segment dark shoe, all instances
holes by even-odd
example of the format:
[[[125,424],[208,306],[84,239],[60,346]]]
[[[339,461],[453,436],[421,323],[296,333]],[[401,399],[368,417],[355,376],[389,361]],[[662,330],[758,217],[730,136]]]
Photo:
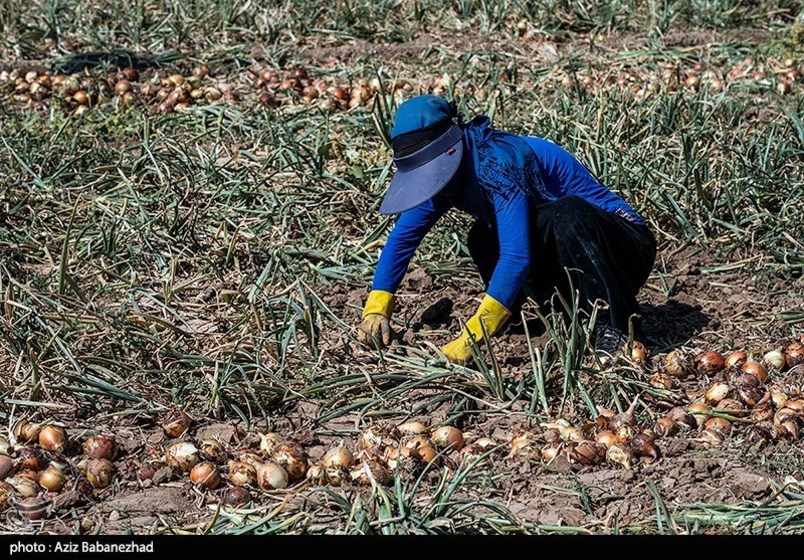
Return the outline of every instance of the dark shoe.
[[[600,357],[613,357],[622,353],[623,346],[627,343],[628,339],[627,335],[619,329],[607,323],[596,323],[594,329],[594,346],[596,355]]]

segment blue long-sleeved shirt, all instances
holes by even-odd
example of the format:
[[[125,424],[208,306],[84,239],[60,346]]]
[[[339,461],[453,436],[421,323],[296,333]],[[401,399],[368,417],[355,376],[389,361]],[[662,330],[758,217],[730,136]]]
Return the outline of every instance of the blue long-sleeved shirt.
[[[532,260],[530,234],[531,202],[523,190],[502,193],[491,189],[487,194],[493,207],[499,244],[499,259],[486,292],[505,307],[510,309],[527,279]],[[372,288],[393,293],[398,289],[411,259],[423,237],[446,211],[453,207],[480,217],[479,207],[460,198],[438,195],[426,202],[401,214],[388,238],[379,260]],[[598,207],[640,224],[645,223],[632,208],[616,194],[603,185],[570,153],[548,140],[531,137],[522,137],[535,153],[541,168],[541,175],[546,191],[554,198],[570,195],[578,196]]]

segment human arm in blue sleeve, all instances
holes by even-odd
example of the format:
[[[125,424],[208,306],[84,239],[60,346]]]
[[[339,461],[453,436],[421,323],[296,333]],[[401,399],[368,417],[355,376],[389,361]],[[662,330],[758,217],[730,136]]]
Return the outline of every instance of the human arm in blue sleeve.
[[[493,201],[499,240],[499,258],[486,293],[506,308],[511,310],[527,278],[531,264],[530,219],[529,203],[526,195],[521,190],[503,195],[494,193]]]
[[[449,208],[448,204],[438,196],[416,207],[402,213],[393,228],[381,253],[371,289],[393,293],[397,290],[406,272],[411,259],[421,241],[434,224]]]

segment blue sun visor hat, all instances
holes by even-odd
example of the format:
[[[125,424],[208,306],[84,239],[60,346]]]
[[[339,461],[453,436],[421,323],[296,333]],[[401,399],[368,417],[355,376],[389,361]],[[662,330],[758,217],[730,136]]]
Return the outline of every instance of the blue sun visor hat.
[[[381,214],[397,214],[418,206],[438,194],[449,182],[458,170],[463,156],[462,129],[453,122],[454,108],[445,98],[430,95],[421,95],[401,103],[397,111],[391,135],[393,151],[393,161],[397,169],[387,191],[380,208]]]

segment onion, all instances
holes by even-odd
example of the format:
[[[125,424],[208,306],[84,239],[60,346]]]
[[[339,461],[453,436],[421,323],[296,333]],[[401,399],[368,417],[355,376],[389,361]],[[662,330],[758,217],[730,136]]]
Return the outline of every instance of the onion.
[[[718,446],[722,444],[724,437],[719,431],[712,429],[706,429],[701,432],[698,440],[701,446],[709,448]]]
[[[541,449],[541,455],[543,460],[548,463],[553,461],[560,451],[561,447],[549,444]]]
[[[607,451],[606,446],[590,441],[581,441],[570,446],[569,457],[571,461],[584,465],[593,465],[601,463],[605,458]]]
[[[752,408],[756,406],[768,393],[761,388],[746,384],[740,384],[737,389],[737,393],[740,400],[747,406]]]
[[[85,106],[85,107],[89,105],[89,98],[88,94],[85,90],[81,89],[74,93],[72,97],[75,102],[80,106]]]
[[[323,468],[320,464],[312,464],[308,469],[305,478],[309,483],[316,484],[323,484],[327,479],[326,473]]]
[[[745,415],[746,411],[746,405],[742,402],[731,398],[721,400],[715,407],[716,411],[739,417]]]
[[[739,368],[748,361],[748,356],[746,352],[742,351],[736,351],[731,353],[726,357],[725,364],[726,368]]]
[[[5,455],[0,455],[0,481],[5,480],[8,476],[12,475],[16,470],[16,464],[14,460],[9,457]]]
[[[721,434],[724,438],[730,434],[731,428],[731,422],[723,418],[719,417],[712,417],[707,420],[704,424],[704,430],[713,430]]]
[[[690,414],[694,417],[696,421],[698,426],[701,426],[710,415],[712,408],[708,405],[704,403],[699,402],[690,404],[688,408]]]
[[[382,459],[383,461],[392,471],[396,470],[399,463],[399,458],[401,454],[401,448],[395,447],[390,447],[385,450]]]
[[[273,455],[276,451],[285,441],[284,437],[277,433],[273,432],[267,433],[258,433],[260,440],[260,449],[267,457]]]
[[[799,416],[797,412],[791,409],[787,408],[782,408],[777,410],[774,416],[773,420],[776,425],[780,424],[784,421],[790,419],[795,419]]]
[[[152,479],[158,469],[156,465],[150,463],[140,467],[137,472],[137,478],[143,482]]]
[[[780,350],[776,349],[768,352],[763,356],[763,363],[768,370],[773,371],[781,371],[786,366],[785,354]]]
[[[6,481],[18,493],[23,497],[31,497],[39,495],[40,488],[37,482],[25,476],[18,475],[7,478]]]
[[[774,409],[773,402],[769,394],[766,394],[755,406],[751,411],[751,419],[757,422],[764,422],[772,420],[774,413]]]
[[[167,465],[182,472],[189,472],[199,461],[198,450],[191,442],[181,441],[175,443],[168,447],[165,457]]]
[[[647,364],[649,356],[649,351],[645,345],[638,341],[633,341],[629,348],[629,344],[627,343],[623,346],[622,351],[625,356],[629,357],[630,360],[641,367],[645,367]]]
[[[39,484],[44,488],[52,492],[59,492],[63,488],[65,481],[65,476],[61,469],[51,464],[48,468],[41,472],[39,476]]]
[[[184,77],[178,74],[174,74],[167,78],[167,80],[172,86],[177,87],[181,87],[185,82],[185,81]]]
[[[13,448],[9,442],[6,438],[0,437],[0,455],[9,455],[13,453]]]
[[[578,442],[583,440],[584,438],[581,430],[574,426],[570,426],[561,430],[560,435],[561,440],[566,441],[571,441]]]
[[[41,425],[37,423],[34,423],[22,420],[16,423],[13,430],[14,435],[18,442],[23,443],[30,443],[37,440],[41,429]]]
[[[225,505],[236,507],[237,506],[243,505],[249,502],[251,498],[250,494],[247,489],[237,486],[236,487],[228,488],[224,495],[222,500]]]
[[[53,453],[61,453],[67,443],[67,435],[64,431],[64,429],[57,426],[49,425],[42,428],[42,429],[39,433],[39,444],[44,449]]]
[[[213,463],[220,463],[226,458],[227,454],[225,449],[221,443],[214,439],[205,439],[199,443],[199,450],[202,457]]]
[[[621,443],[616,443],[609,447],[606,453],[606,460],[611,463],[618,464],[626,469],[630,469],[632,464],[633,455],[629,448]]]
[[[190,417],[182,410],[173,405],[163,418],[163,428],[167,436],[171,438],[178,438],[187,431],[191,423]]]
[[[221,484],[221,477],[215,465],[207,461],[196,464],[191,470],[189,476],[190,479],[193,484],[202,488],[212,490],[216,489]]]
[[[698,355],[695,360],[696,366],[696,370],[700,373],[707,375],[712,375],[724,369],[725,365],[725,359],[720,353],[713,351],[706,351]]]
[[[531,455],[536,444],[537,438],[537,434],[534,430],[521,428],[513,437],[510,444],[512,446],[508,457],[524,456]]]
[[[84,452],[90,459],[104,459],[113,460],[116,454],[117,450],[116,444],[113,438],[103,435],[97,435],[89,438],[83,446]]]
[[[362,433],[360,440],[360,445],[361,449],[371,449],[377,447],[383,447],[396,444],[399,433],[394,425],[383,424],[378,424],[370,427]]]
[[[354,461],[354,458],[351,452],[345,446],[338,446],[326,452],[321,461],[321,465],[325,470],[334,469],[339,469],[344,470],[349,469]]]
[[[429,430],[427,426],[423,423],[418,421],[408,421],[397,426],[397,430],[404,436],[422,435],[426,435]]]
[[[18,512],[24,517],[30,520],[39,520],[48,516],[52,503],[51,501],[33,497],[29,497],[22,500],[18,505]]]
[[[267,462],[256,467],[257,479],[258,486],[265,490],[273,490],[286,488],[289,480],[289,473],[280,465],[273,462]]]
[[[650,463],[658,460],[660,453],[658,448],[655,443],[655,436],[645,432],[636,435],[631,439],[630,446],[631,450],[635,456],[642,458],[648,458]]]
[[[351,471],[350,476],[351,480],[356,484],[370,486],[372,477],[378,484],[383,485],[387,484],[391,479],[390,475],[383,465],[374,460],[364,461],[358,468]]]
[[[724,383],[716,383],[707,390],[705,394],[705,398],[708,402],[712,403],[716,403],[726,398],[729,394],[730,389],[728,384]]]
[[[14,489],[11,485],[5,482],[0,481],[0,512],[8,508],[13,497],[16,491]]]
[[[668,374],[659,372],[652,375],[648,378],[648,383],[652,386],[660,389],[671,390],[676,387],[676,383],[675,378]]]
[[[804,344],[796,341],[792,341],[785,347],[784,351],[785,361],[788,368],[794,367],[798,365],[804,364]]]
[[[783,407],[790,409],[798,413],[804,413],[804,398],[800,397],[795,398],[786,400],[783,404]]]
[[[782,436],[793,440],[797,440],[800,438],[800,434],[801,424],[799,420],[790,418],[784,421],[779,424],[778,428],[779,432]]]
[[[229,481],[236,486],[244,486],[256,484],[257,476],[255,467],[247,463],[236,461],[231,461],[229,464]]]
[[[748,360],[741,366],[741,370],[756,377],[760,382],[764,382],[768,380],[769,376],[768,372],[764,365],[759,362]]]
[[[438,456],[438,451],[430,444],[418,447],[411,452],[411,456],[417,457],[427,464],[433,462]]]
[[[608,430],[603,430],[598,432],[595,438],[596,442],[603,445],[608,448],[615,444],[619,442],[619,438],[612,432]]]
[[[287,471],[289,481],[293,482],[304,479],[307,468],[307,462],[305,453],[302,447],[298,443],[290,442],[279,446],[273,455],[273,461],[277,463]]]
[[[660,437],[668,437],[674,435],[678,430],[678,424],[668,417],[659,418],[653,426],[653,430],[656,435]]]
[[[106,459],[92,459],[88,461],[86,469],[86,477],[94,488],[106,488],[110,484],[114,477],[116,470],[114,464],[110,461]]]
[[[450,426],[442,426],[433,431],[432,440],[438,449],[446,449],[450,451],[459,451],[464,445],[463,435],[460,429]]]
[[[771,386],[770,391],[771,397],[775,406],[778,407],[782,407],[784,402],[788,400],[789,396],[786,391],[784,387],[776,385],[778,386]]]
[[[127,80],[124,79],[117,82],[114,88],[116,93],[121,96],[125,94],[130,92],[132,89],[131,83]]]
[[[39,449],[33,448],[24,448],[20,450],[18,460],[17,462],[20,468],[35,471],[41,470],[46,462],[42,455],[42,453]]]
[[[694,429],[698,424],[694,416],[686,409],[682,407],[675,407],[668,413],[667,418],[680,426],[683,425]]]

